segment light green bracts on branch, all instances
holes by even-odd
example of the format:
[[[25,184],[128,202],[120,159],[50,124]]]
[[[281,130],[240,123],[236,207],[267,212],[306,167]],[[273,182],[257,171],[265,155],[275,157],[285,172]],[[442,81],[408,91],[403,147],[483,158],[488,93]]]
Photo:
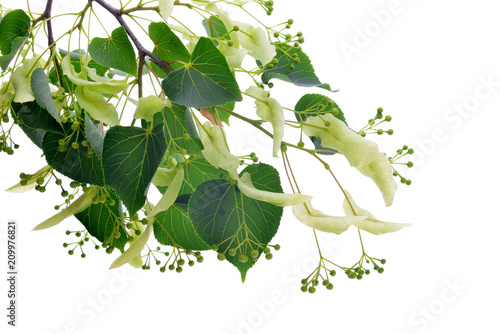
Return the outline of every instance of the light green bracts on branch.
[[[97,194],[95,186],[90,188],[87,188],[82,195],[66,208],[62,210],[53,216],[36,226],[33,230],[41,230],[46,229],[59,224],[65,219],[75,214],[84,210],[89,207],[92,203],[93,197]]]

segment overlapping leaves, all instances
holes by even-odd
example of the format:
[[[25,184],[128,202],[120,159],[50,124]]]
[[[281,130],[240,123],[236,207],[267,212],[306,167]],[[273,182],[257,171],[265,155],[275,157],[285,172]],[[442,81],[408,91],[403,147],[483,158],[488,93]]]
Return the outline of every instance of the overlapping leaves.
[[[245,196],[232,181],[221,179],[215,179],[200,184],[189,200],[188,212],[193,222],[194,228],[201,238],[209,245],[217,244],[220,252],[226,252],[230,247],[236,250],[235,256],[227,255],[227,260],[238,268],[244,282],[248,270],[252,267],[256,259],[252,261],[251,250],[257,250],[260,256],[265,245],[270,242],[278,229],[283,210],[283,208],[272,204],[255,200]],[[263,164],[255,164],[244,169],[241,174],[249,173],[256,188],[262,190],[283,193],[278,172],[271,166]],[[246,256],[247,261],[240,261],[241,256]]]

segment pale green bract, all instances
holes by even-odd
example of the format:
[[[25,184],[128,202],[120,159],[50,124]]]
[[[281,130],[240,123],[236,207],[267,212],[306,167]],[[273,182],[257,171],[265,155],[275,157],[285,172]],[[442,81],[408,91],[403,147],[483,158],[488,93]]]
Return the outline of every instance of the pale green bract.
[[[143,119],[147,121],[153,121],[154,115],[155,114],[162,111],[166,107],[171,107],[171,102],[161,99],[154,95],[143,97],[139,98],[138,106],[134,114],[134,118],[139,118]]]
[[[367,218],[355,225],[359,228],[376,235],[399,231],[405,227],[411,226],[411,224],[398,223],[394,223],[381,221],[375,218],[370,212],[359,207],[354,201],[349,193],[345,191],[347,198],[344,200],[343,207],[346,214],[351,217],[360,216]]]
[[[244,173],[238,180],[237,184],[240,191],[246,196],[253,199],[273,204],[280,207],[297,205],[306,201],[310,201],[312,197],[308,195],[300,194],[290,194],[278,193],[260,190],[256,189],[253,184],[249,173]]]
[[[138,262],[136,258],[145,246],[150,236],[155,219],[155,215],[158,213],[169,209],[171,205],[175,202],[183,182],[184,178],[184,172],[182,168],[176,168],[176,174],[173,180],[159,201],[156,206],[152,206],[148,201],[145,206],[147,217],[148,222],[146,228],[138,239],[134,241],[126,251],[111,264],[110,269],[114,269],[132,261]]]
[[[276,54],[276,49],[270,42],[266,33],[260,26],[256,28],[246,23],[240,22],[235,22],[238,26],[240,30],[237,31],[240,45],[249,51],[249,55],[264,64],[270,63]]]
[[[64,74],[68,76],[69,80],[78,86],[83,86],[88,87],[89,90],[105,94],[110,94],[112,95],[117,94],[129,87],[127,82],[124,80],[109,79],[104,77],[98,76],[94,68],[89,68],[85,65],[90,61],[90,57],[87,55],[82,58],[82,71],[78,74],[71,63],[69,54],[62,59],[61,66]],[[87,75],[92,81],[87,81]]]
[[[15,91],[14,87],[10,81],[8,82],[4,82],[1,87],[0,90],[0,108],[8,108],[10,105],[10,103],[15,95]]]
[[[174,7],[174,0],[159,0],[159,8],[161,16],[162,16],[163,20],[167,21],[167,20],[171,15],[173,11]]]
[[[78,86],[75,91],[76,98],[82,108],[94,119],[102,122],[109,125],[119,125],[119,117],[116,109],[113,104],[106,102],[106,100],[102,94],[91,90],[86,86]]]
[[[52,168],[48,165],[45,165],[47,166],[41,168],[41,169],[34,173],[33,172],[33,176],[29,179],[25,185],[21,185],[21,183],[20,182],[11,187],[5,190],[8,192],[15,193],[22,193],[30,190],[36,187],[37,183],[36,182],[37,177],[34,176],[42,175],[46,174]]]
[[[278,153],[280,149],[284,134],[285,118],[283,109],[277,100],[269,97],[269,93],[262,88],[251,86],[246,91],[246,93],[255,99],[256,111],[257,114],[262,120],[270,122],[273,128],[273,157],[278,157]]]
[[[220,42],[219,45],[219,51],[225,56],[228,67],[232,69],[237,68],[241,68],[243,60],[247,54],[248,50],[240,48],[237,48],[233,46],[229,46],[224,42]]]
[[[368,165],[356,167],[362,174],[366,176],[371,178],[375,183],[381,192],[383,196],[386,206],[392,205],[395,193],[397,189],[397,184],[392,174],[393,172],[392,166],[385,154],[379,153],[378,157],[369,164]]]
[[[308,226],[320,231],[338,234],[345,232],[350,226],[358,224],[364,221],[368,217],[358,216],[333,216],[327,215],[313,208],[309,199],[307,202],[298,205],[292,206],[292,211],[294,215],[299,221]]]
[[[11,80],[15,91],[14,102],[22,103],[36,100],[31,87],[31,75],[35,69],[40,68],[39,59],[35,57],[36,58],[24,59],[22,63],[23,65],[16,68],[12,74]]]
[[[347,127],[345,123],[335,117],[331,114],[325,114],[325,115],[310,117],[302,125],[304,133],[309,136],[315,136],[321,138],[321,145],[338,151],[343,154],[353,167],[365,166],[375,160],[379,155],[378,145],[371,141],[362,137]],[[325,122],[329,123],[327,127]]]
[[[169,169],[164,167],[159,167],[156,172],[151,182],[155,185],[158,186],[169,186],[172,182],[176,175],[177,175],[175,167]],[[174,166],[176,165],[175,163]]]
[[[174,178],[161,198],[157,204],[152,209],[148,214],[148,220],[152,219],[157,213],[168,210],[175,201],[178,195],[184,180],[184,170],[181,165],[175,167],[176,174]]]
[[[147,225],[145,229],[141,234],[135,241],[131,243],[129,248],[116,259],[114,260],[109,269],[114,269],[122,266],[132,261],[138,256],[140,256],[141,251],[145,246],[148,240],[152,230],[152,226],[156,218],[152,217],[153,218],[149,219]],[[144,206],[146,212],[150,212],[152,208],[151,203],[147,202]],[[136,259],[133,263],[137,261]]]
[[[33,230],[41,230],[49,228],[59,224],[65,219],[88,208],[92,203],[93,197],[97,194],[96,187],[90,187],[85,190],[83,194],[66,208],[62,210],[55,215],[36,226]]]
[[[306,225],[320,231],[340,234],[347,230],[351,225],[373,234],[378,235],[398,231],[405,227],[412,225],[410,224],[405,224],[385,222],[378,220],[369,212],[358,207],[348,192],[344,190],[347,197],[344,201],[343,206],[345,212],[347,216],[340,217],[327,215],[313,208],[310,200],[303,204],[297,205],[292,207],[292,211],[297,219]]]
[[[239,158],[231,154],[227,146],[223,129],[219,126],[213,125],[209,122],[205,122],[202,126],[197,120],[197,125],[200,138],[204,148],[201,152],[207,161],[214,166],[226,170],[232,179],[238,179],[238,175],[236,171],[240,164]]]

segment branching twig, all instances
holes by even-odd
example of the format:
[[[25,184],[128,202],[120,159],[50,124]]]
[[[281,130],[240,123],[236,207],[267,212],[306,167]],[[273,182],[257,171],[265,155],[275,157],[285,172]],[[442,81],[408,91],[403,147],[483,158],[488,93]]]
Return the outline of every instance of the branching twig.
[[[114,16],[115,18],[124,29],[136,47],[140,55],[142,54],[148,56],[155,63],[167,73],[173,72],[173,70],[169,63],[160,59],[151,52],[146,49],[139,41],[128,25],[123,19],[121,10],[118,9],[110,5],[104,0],[90,0],[97,3]]]
[[[49,48],[53,48],[55,46],[51,21],[51,13],[53,0],[47,0],[46,7],[43,13],[42,14],[42,18],[46,20],[48,20],[47,21],[48,44]]]

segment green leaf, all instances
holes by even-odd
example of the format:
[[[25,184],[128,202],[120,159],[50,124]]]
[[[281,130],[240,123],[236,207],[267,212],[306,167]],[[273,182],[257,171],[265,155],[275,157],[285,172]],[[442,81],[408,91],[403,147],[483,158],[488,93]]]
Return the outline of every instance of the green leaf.
[[[207,19],[202,20],[202,24],[209,37],[211,38],[214,45],[216,46],[219,44],[217,40],[219,39],[226,40],[231,40],[229,33],[223,21],[217,16],[211,16]]]
[[[217,179],[205,182],[199,185],[189,200],[188,211],[196,231],[203,240],[209,245],[218,244],[221,251],[230,248],[235,248],[237,253],[233,256],[226,253],[226,259],[238,268],[244,282],[248,270],[252,267],[255,262],[251,257],[250,253],[252,249],[257,249],[260,255],[265,247],[275,235],[278,229],[283,211],[282,207],[249,198],[242,194],[240,190],[228,180]],[[241,173],[249,173],[256,188],[262,190],[276,192],[283,192],[278,172],[272,166],[261,164],[257,164],[246,167]],[[237,260],[240,255],[245,255],[249,258],[245,264]]]
[[[0,21],[0,50],[3,56],[10,55],[13,50],[14,50],[13,45],[14,41],[19,38],[23,38],[27,37],[29,33],[30,23],[30,19],[28,15],[21,9],[17,9],[10,12]]]
[[[165,127],[168,145],[167,150],[169,156],[184,149],[186,150],[188,154],[201,154],[201,150],[203,147],[200,141],[192,135],[188,127],[187,121],[187,117],[190,116],[190,111],[184,106],[173,103],[171,107],[165,107],[161,115],[161,119],[158,115],[154,124],[158,124],[158,119],[162,121]]]
[[[134,76],[137,75],[137,69],[136,56],[132,45],[123,26],[118,28],[113,30],[111,36],[107,38],[101,38],[97,37],[93,39],[89,45],[89,53],[95,61],[104,66],[118,69]]]
[[[241,93],[233,74],[230,70],[224,57],[208,38],[201,37],[196,45],[189,62],[182,67],[172,72],[163,80],[162,85],[165,94],[173,101],[187,106],[199,108],[217,105],[222,105],[229,102],[242,100]]]
[[[188,63],[190,59],[190,55],[189,52],[182,42],[172,30],[163,22],[159,22],[157,23],[151,23],[148,29],[150,37],[154,44],[153,54],[157,56],[161,59],[168,62],[177,61]],[[167,77],[167,73],[154,63],[151,64],[153,70],[159,77],[163,78]],[[180,63],[172,63],[171,66],[175,70],[184,66]]]
[[[167,146],[163,129],[163,125],[159,125],[153,128],[145,129],[134,127],[114,126],[108,130],[104,139],[102,157],[103,161],[104,173],[108,184],[113,187],[128,209],[130,216],[132,216],[143,206],[146,201],[146,193],[150,183],[161,161]]]
[[[42,143],[43,137],[45,133],[43,130],[39,129],[35,129],[19,124],[20,127],[30,140],[37,146],[41,149],[42,147]]]
[[[88,208],[74,215],[84,226],[90,234],[101,242],[104,242],[105,237],[111,240],[110,246],[117,248],[123,252],[128,239],[128,234],[123,225],[123,212],[121,208],[120,198],[110,189],[102,189],[110,196],[105,203],[99,203],[90,205]],[[113,238],[113,232],[119,232],[120,234],[119,238]],[[110,204],[110,200],[114,201],[113,205]]]
[[[224,178],[228,174],[226,172],[213,166],[207,162],[204,158],[200,157],[192,160],[188,159],[183,166],[185,174],[184,175],[184,182],[181,188],[179,195],[192,194],[196,189],[199,185],[209,180],[216,179]]]
[[[313,67],[308,56],[302,51],[298,51],[298,49],[284,43],[275,44],[276,48],[276,58],[278,59],[278,63],[271,69],[259,62],[257,62],[263,72],[262,81],[267,84],[269,80],[274,78],[289,82],[297,86],[314,87],[318,87],[331,90],[330,86],[327,84],[322,84],[316,75]],[[294,59],[290,56],[296,54],[300,60],[299,63],[295,63]],[[290,69],[292,65],[294,69]]]
[[[330,113],[347,125],[344,114],[338,105],[328,97],[320,94],[306,94],[300,98],[295,107],[295,114],[297,121],[302,122],[306,121],[308,117],[322,115]],[[330,148],[324,147],[321,144],[321,138],[317,137],[309,137],[313,143],[318,154],[330,155],[336,153],[336,151]],[[338,112],[337,114],[333,113],[335,108]]]
[[[101,161],[95,153],[89,154],[89,148],[82,145],[82,141],[86,140],[82,124],[76,133],[71,130],[70,125],[65,125],[66,132],[71,138],[65,151],[59,152],[59,140],[67,140],[67,134],[52,133],[48,132],[44,135],[42,142],[42,148],[46,159],[49,165],[62,174],[76,181],[102,186],[104,185],[104,175]],[[79,144],[77,149],[71,148],[71,143],[76,141]]]
[[[188,208],[187,201],[190,196],[182,196],[167,210],[156,215],[156,221],[154,225],[154,234],[159,243],[163,245],[178,246],[185,249],[196,250],[209,250],[210,246],[203,241],[197,233],[187,212]]]
[[[97,128],[96,126],[90,117],[86,112],[85,115],[85,134],[92,147],[100,159],[102,158],[102,150],[104,137]]]
[[[0,56],[0,66],[4,72],[7,69],[10,63],[17,53],[21,46],[24,42],[26,39],[26,37],[18,37],[13,41],[12,45],[12,49],[10,53],[3,56]]]
[[[61,126],[47,110],[41,107],[34,101],[29,101],[31,102],[19,103],[12,102],[12,109],[13,111],[21,121],[21,125],[34,129],[39,129],[45,131],[55,132],[63,134],[64,132]]]
[[[36,101],[38,105],[45,109],[60,125],[61,123],[58,111],[55,106],[50,89],[48,80],[43,69],[39,68],[34,70],[31,77],[31,88],[34,94]]]

